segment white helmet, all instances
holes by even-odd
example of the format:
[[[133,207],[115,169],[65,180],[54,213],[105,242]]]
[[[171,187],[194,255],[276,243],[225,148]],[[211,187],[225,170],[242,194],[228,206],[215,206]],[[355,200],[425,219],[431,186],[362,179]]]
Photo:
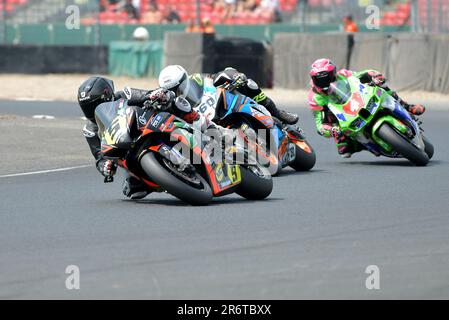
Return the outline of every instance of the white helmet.
[[[169,90],[176,90],[181,83],[188,78],[188,74],[186,70],[182,66],[178,65],[171,65],[166,67],[160,72],[158,81],[160,87]]]

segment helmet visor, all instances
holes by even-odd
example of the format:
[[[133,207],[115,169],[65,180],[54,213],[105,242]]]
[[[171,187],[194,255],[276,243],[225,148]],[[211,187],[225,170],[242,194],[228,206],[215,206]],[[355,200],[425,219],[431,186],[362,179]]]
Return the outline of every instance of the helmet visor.
[[[331,83],[335,81],[335,73],[333,72],[322,72],[324,73],[319,73],[315,76],[312,77],[312,80],[315,86],[319,88],[327,90],[329,87]]]
[[[189,78],[187,78],[179,85],[176,91],[176,96],[178,96],[186,99],[190,103],[193,108],[197,106],[201,101],[201,99],[203,95],[203,86],[202,86],[195,81]]]
[[[114,82],[112,80],[108,79],[105,78],[106,81],[110,87],[112,91],[113,94],[115,90],[114,86]]]

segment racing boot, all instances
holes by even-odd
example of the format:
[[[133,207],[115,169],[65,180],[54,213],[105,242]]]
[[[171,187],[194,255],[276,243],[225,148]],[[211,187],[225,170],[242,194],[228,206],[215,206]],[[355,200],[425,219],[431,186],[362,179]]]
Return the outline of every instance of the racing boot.
[[[350,158],[352,155],[351,149],[349,143],[348,145],[347,139],[343,136],[341,136],[337,142],[337,150],[339,155],[343,158]]]
[[[350,139],[343,135],[341,135],[337,140],[336,138],[337,148],[338,152],[342,158],[351,158],[352,154],[362,151],[365,148],[360,143],[351,139]]]
[[[406,107],[407,111],[412,114],[418,116],[422,115],[425,111],[426,109],[423,105],[419,104],[414,104],[416,105],[408,105],[408,107]]]
[[[132,176],[128,176],[124,181],[123,186],[123,194],[127,197],[133,200],[136,200],[145,198],[148,194],[152,192],[152,191],[145,183],[138,179]]]
[[[332,137],[333,137],[336,144],[338,154],[342,157],[345,158],[349,158],[353,155],[350,149],[349,140],[347,137],[342,134],[341,129],[337,126],[333,126],[329,129]]]
[[[265,98],[260,104],[266,108],[270,113],[272,116],[280,120],[283,124],[292,125],[297,123],[298,121],[298,115],[288,112],[284,110],[278,109],[274,102],[270,98],[266,97]]]

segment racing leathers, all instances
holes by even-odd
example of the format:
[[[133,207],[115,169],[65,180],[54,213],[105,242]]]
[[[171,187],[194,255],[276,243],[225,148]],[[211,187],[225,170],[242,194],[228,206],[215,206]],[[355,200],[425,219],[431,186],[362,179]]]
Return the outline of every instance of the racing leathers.
[[[318,134],[328,138],[333,137],[337,147],[338,152],[343,158],[348,158],[354,153],[362,150],[364,148],[357,142],[347,138],[341,131],[335,116],[327,107],[328,101],[328,97],[326,93],[315,87],[314,87],[312,83],[312,87],[309,91],[308,96],[308,104],[313,113]],[[410,105],[400,98],[396,92],[392,90],[385,84],[386,80],[384,76],[380,72],[373,70],[366,70],[359,72],[354,72],[346,69],[342,69],[337,72],[337,79],[347,78],[351,76],[359,78],[362,83],[366,84],[379,86],[386,90],[386,92],[394,98],[410,113],[414,115],[421,115],[425,110],[424,106],[420,105]]]
[[[206,77],[212,77],[214,80],[214,86],[218,87],[230,83],[236,83],[236,90],[240,93],[252,99],[259,104],[265,107],[271,114],[273,116],[277,118],[282,122],[286,124],[295,124],[298,120],[298,116],[283,110],[278,109],[274,101],[265,94],[255,81],[246,77],[247,76],[233,68],[226,68],[225,70],[212,74],[194,74],[189,77],[202,81]]]
[[[96,160],[96,167],[101,174],[106,177],[113,176],[117,168],[117,163],[109,159],[102,158],[101,149],[101,142],[98,133],[98,127],[95,122],[88,120],[83,129],[83,132],[92,154]],[[122,98],[127,100],[129,106],[143,107],[146,102],[157,100],[168,105],[173,103],[173,97],[170,96],[167,91],[161,89],[151,90],[143,90],[126,87],[123,91],[116,92],[114,96],[116,101]],[[132,175],[128,174],[123,185],[123,191],[124,195],[132,199],[140,199],[146,196],[151,190],[147,185],[137,178]],[[176,111],[168,106],[166,110],[175,114],[187,122],[192,123],[200,119],[199,114],[194,111],[188,112]]]

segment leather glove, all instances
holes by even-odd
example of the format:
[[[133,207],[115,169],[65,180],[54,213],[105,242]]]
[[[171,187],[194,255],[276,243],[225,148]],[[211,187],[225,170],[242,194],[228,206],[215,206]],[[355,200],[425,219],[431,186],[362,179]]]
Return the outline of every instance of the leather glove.
[[[171,105],[175,98],[175,93],[171,91],[162,88],[158,88],[150,93],[147,97],[147,101],[144,102],[144,108],[154,108],[162,110]]]
[[[331,130],[331,135],[335,138],[337,139],[341,137],[342,133],[341,128],[337,126],[333,126]]]
[[[105,177],[110,177],[115,175],[117,168],[117,163],[114,161],[106,159],[102,159],[98,161],[96,165],[97,166],[97,170]]]
[[[371,77],[371,81],[374,85],[378,86],[382,86],[385,84],[386,80],[385,76],[382,74],[378,72],[370,72],[368,73]]]
[[[152,101],[157,101],[161,103],[165,103],[169,102],[172,97],[173,99],[174,93],[168,90],[162,88],[158,88],[150,93],[148,97],[149,100]]]
[[[247,84],[248,80],[247,76],[243,73],[237,73],[234,77],[234,82],[237,88],[243,85]]]

